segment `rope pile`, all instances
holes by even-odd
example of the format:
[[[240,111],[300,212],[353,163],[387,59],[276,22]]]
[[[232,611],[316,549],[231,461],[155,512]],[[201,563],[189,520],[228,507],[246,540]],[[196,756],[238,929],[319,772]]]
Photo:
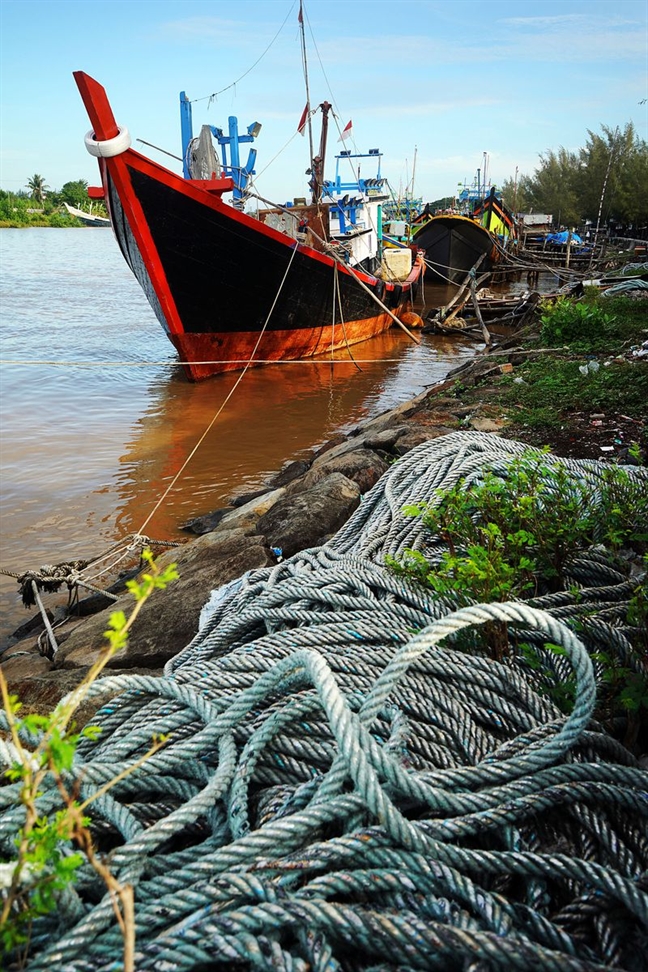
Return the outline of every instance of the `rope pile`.
[[[403,504],[431,500],[436,490],[498,470],[527,447],[491,435],[457,432],[414,449],[388,471],[333,540],[272,567],[254,571],[218,593],[196,638],[167,665],[163,678],[124,674],[96,682],[93,692],[120,693],[99,711],[100,738],[80,741],[73,771],[85,799],[146,752],[153,733],[170,733],[169,743],[92,805],[93,831],[115,877],[135,887],[137,971],[278,970],[285,972],[385,972],[418,970],[594,972],[603,969],[644,970],[648,954],[648,775],[629,752],[592,721],[597,675],[589,654],[602,644],[641,671],[621,621],[631,585],[595,556],[583,555],[573,567],[573,590],[528,601],[462,607],[408,582],[383,567],[385,555],[435,547],[419,520],[402,516]],[[120,968],[121,938],[106,891],[89,866],[55,913],[34,922],[29,971],[105,972]],[[536,675],[516,656],[501,663],[457,647],[463,632],[491,622],[506,623],[513,638],[562,646],[560,665],[575,681],[575,703],[568,717],[538,691]],[[11,857],[13,838],[24,815],[14,783],[0,788],[0,853]],[[595,492],[603,465],[546,458],[547,464],[563,462]],[[585,609],[596,616],[578,637],[570,627]],[[54,785],[39,798],[43,813],[58,805]],[[630,474],[648,482],[646,470]]]

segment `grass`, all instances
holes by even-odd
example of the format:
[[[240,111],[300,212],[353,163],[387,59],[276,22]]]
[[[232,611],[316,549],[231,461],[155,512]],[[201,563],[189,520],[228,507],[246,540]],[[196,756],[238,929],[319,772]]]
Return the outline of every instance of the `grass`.
[[[623,297],[609,299],[596,295],[577,301],[564,299],[541,308],[538,334],[526,344],[527,349],[564,347],[564,352],[533,355],[515,369],[515,374],[501,378],[502,405],[516,407],[515,419],[517,425],[557,427],[573,412],[617,412],[639,420],[648,420],[648,362],[632,356],[631,349],[642,344],[648,337],[647,303]],[[581,370],[590,363],[586,375]]]
[[[516,422],[532,426],[545,425],[559,425],[570,411],[597,412],[620,412],[636,419],[648,419],[648,366],[644,363],[614,360],[602,362],[598,371],[583,375],[579,368],[585,364],[584,359],[557,358],[553,355],[539,360],[529,361],[517,369],[516,374],[524,383],[516,383],[507,377],[502,380],[504,388],[503,403],[517,406]]]

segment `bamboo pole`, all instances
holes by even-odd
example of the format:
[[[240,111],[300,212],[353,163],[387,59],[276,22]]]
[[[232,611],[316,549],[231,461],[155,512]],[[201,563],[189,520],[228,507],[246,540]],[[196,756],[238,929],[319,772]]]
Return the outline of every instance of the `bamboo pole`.
[[[477,286],[475,280],[471,278],[470,285],[470,289],[472,301],[475,311],[476,316],[482,331],[486,345],[491,345],[491,336],[484,322],[477,297]]]
[[[468,272],[464,281],[449,303],[441,309],[440,320],[446,320],[446,314],[460,299],[470,284],[471,276],[473,276],[487,255],[482,253],[472,268]],[[480,277],[480,283],[491,274],[487,273]],[[463,308],[468,298],[468,296],[462,305]],[[457,309],[452,316],[455,316],[458,311]]]

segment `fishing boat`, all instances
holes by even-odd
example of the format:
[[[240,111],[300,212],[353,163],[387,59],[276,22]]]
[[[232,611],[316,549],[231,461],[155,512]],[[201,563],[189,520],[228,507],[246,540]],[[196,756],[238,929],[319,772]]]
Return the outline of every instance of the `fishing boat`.
[[[432,276],[453,283],[461,283],[467,274],[480,258],[480,271],[491,271],[503,258],[507,249],[517,240],[517,228],[513,216],[492,188],[484,195],[482,190],[464,189],[457,199],[461,209],[434,214],[427,205],[414,221],[412,243],[425,251],[426,266]]]
[[[490,192],[481,200],[477,204],[473,210],[473,218],[479,221],[481,225],[498,238],[499,242],[505,247],[518,238],[517,225],[513,215],[496,193],[495,187],[491,187]]]
[[[465,279],[466,275],[481,257],[480,271],[490,270],[497,261],[499,256],[496,240],[491,233],[471,217],[454,213],[430,215],[427,219],[421,220],[412,237],[412,243],[424,251],[427,271],[432,277],[452,283],[460,283]]]
[[[327,132],[331,106],[327,101],[319,106],[322,124],[319,151],[311,160],[310,203],[302,196],[285,205],[268,204],[254,213],[244,212],[257,152],[251,147],[246,165],[241,165],[240,144],[253,142],[262,126],[255,122],[240,134],[237,119],[230,116],[228,132],[207,125],[193,138],[190,103],[182,92],[183,174],[174,172],[133,149],[127,128],[117,124],[104,87],[83,71],[73,74],[93,127],[84,140],[88,150],[98,161],[102,185],[88,193],[104,199],[119,247],[178,354],[189,379],[194,381],[247,366],[319,355],[369,339],[397,323],[419,323],[410,310],[426,265],[416,247],[408,248],[404,258],[383,260],[380,208],[389,195],[380,171],[381,154],[377,148],[363,154],[340,151],[335,179],[324,179]],[[377,175],[360,177],[359,160],[377,165]],[[354,176],[345,181],[343,166]],[[219,145],[222,162],[213,143]]]
[[[79,209],[68,204],[64,203],[66,209],[69,215],[77,219],[85,225],[92,227],[110,227],[110,222],[109,218]]]

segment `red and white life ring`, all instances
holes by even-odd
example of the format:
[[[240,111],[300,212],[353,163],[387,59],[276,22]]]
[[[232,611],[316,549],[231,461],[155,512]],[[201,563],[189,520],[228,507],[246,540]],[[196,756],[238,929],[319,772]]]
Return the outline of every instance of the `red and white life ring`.
[[[131,139],[129,131],[126,127],[119,127],[117,135],[111,139],[101,141],[96,139],[94,131],[89,131],[84,138],[86,148],[90,155],[97,157],[109,158],[124,153],[131,145]]]

